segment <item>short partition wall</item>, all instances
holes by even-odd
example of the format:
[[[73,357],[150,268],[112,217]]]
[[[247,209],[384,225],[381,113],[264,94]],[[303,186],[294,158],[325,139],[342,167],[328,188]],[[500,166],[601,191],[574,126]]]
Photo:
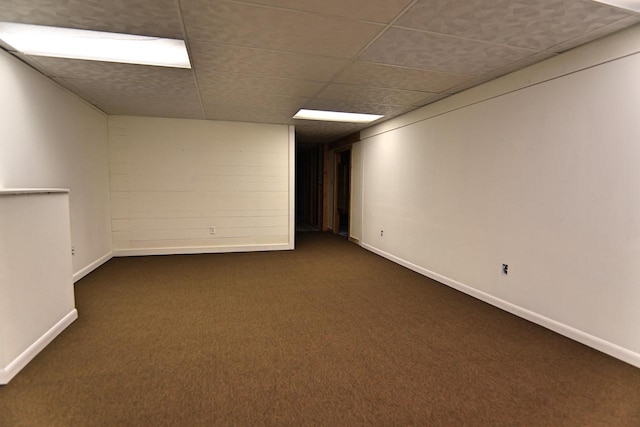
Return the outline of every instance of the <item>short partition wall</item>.
[[[0,242],[0,385],[6,384],[32,359],[63,330],[78,317],[75,307],[72,271],[68,190],[48,189],[27,189],[23,190],[0,190],[0,228],[2,235]]]

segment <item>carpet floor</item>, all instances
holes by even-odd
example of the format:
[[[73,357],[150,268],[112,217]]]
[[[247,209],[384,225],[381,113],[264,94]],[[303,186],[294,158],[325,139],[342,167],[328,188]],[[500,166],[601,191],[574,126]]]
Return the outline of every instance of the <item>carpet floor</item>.
[[[278,252],[114,258],[76,284],[78,318],[6,386],[0,387],[0,426],[81,426],[312,425],[335,426],[359,425],[576,426],[640,426],[640,370],[597,351],[479,301],[386,260],[340,238],[323,233],[299,233],[296,251]]]

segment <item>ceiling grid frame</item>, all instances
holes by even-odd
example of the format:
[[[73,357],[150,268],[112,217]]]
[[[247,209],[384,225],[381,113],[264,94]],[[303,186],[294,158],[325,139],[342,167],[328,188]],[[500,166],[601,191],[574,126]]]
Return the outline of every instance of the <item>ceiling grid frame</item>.
[[[107,114],[238,121],[295,125],[297,140],[312,143],[330,142],[371,125],[361,124],[327,123],[291,119],[298,109],[322,109],[386,115],[378,123],[535,63],[640,22],[640,15],[591,0],[531,0],[527,2],[504,0],[328,0],[322,3],[311,0],[142,0],[133,6],[126,0],[65,0],[3,0],[0,4],[0,21],[15,22],[185,39],[193,69],[178,73],[146,66],[100,63],[91,65],[85,61],[12,54]],[[219,18],[221,27],[199,28]],[[211,9],[225,12],[224,17],[210,16]]]

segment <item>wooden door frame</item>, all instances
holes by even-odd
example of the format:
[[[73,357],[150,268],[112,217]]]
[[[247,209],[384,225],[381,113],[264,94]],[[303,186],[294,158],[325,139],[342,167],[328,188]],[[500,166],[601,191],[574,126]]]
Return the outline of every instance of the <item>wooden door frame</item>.
[[[323,209],[322,218],[322,231],[328,231],[329,227],[328,218],[329,208],[328,204],[330,187],[329,175],[329,171],[330,151],[325,143],[323,154],[323,178],[322,211]]]
[[[340,139],[329,143],[324,144],[323,171],[322,214],[323,212],[322,231],[329,231],[329,196],[333,190],[335,202],[335,156],[333,160],[334,172],[334,187],[332,190],[330,183],[330,178],[329,167],[331,159],[330,153],[331,151],[338,152],[352,149],[352,144],[361,141],[360,132],[356,132]],[[352,180],[351,173],[349,177],[350,181],[349,184],[351,189]],[[349,205],[349,210],[351,214],[351,198],[350,196]],[[352,169],[353,163],[353,158],[350,165],[350,170]],[[335,212],[334,214],[334,223],[335,221]]]

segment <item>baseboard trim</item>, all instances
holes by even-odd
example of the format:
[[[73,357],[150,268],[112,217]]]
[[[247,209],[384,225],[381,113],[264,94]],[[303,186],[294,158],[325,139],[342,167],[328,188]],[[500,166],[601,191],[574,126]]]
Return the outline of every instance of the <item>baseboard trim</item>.
[[[104,255],[84,268],[73,274],[73,281],[74,283],[78,281],[108,261],[113,257],[113,252],[110,252]]]
[[[616,358],[634,366],[640,368],[640,354],[575,328],[496,297],[424,268],[365,243],[360,242],[360,246],[376,254],[425,276],[501,309],[532,322]]]
[[[286,244],[264,245],[230,246],[210,247],[168,247],[156,248],[116,249],[112,252],[114,257],[136,256],[161,255],[201,254],[218,253],[253,252],[266,251],[290,250],[294,249],[293,244],[285,243]]]
[[[75,308],[66,315],[44,334],[15,359],[4,368],[0,370],[0,385],[6,385],[16,375],[40,352],[50,343],[66,328],[74,321],[78,318],[78,313]]]

